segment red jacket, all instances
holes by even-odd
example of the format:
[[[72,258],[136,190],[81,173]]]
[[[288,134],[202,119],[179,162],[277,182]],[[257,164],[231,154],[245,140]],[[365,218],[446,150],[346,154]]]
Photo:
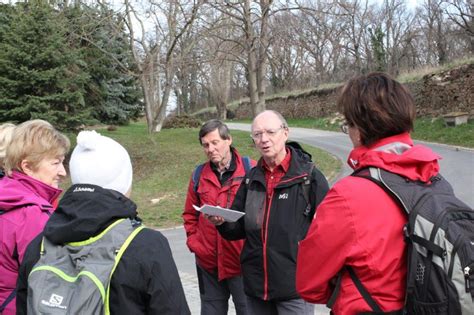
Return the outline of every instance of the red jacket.
[[[298,255],[296,285],[299,293],[303,299],[315,303],[327,303],[333,288],[330,284],[344,265],[350,265],[373,298],[385,312],[402,309],[405,295],[406,259],[406,247],[403,236],[403,226],[406,222],[406,216],[388,194],[374,183],[366,179],[348,176],[334,185],[316,211],[315,218],[305,239],[300,242]],[[369,166],[375,166],[410,178],[427,182],[430,178],[438,173],[439,167],[437,161],[440,157],[427,148],[419,145],[413,146],[410,135],[406,133],[380,140],[370,147],[358,147],[351,152],[348,161],[350,166],[357,169]],[[336,314],[354,314],[371,310],[358,291],[346,271],[342,278],[341,289],[332,311]]]
[[[217,269],[218,273],[218,279],[221,280],[240,275],[240,255],[244,241],[228,241],[221,237],[213,224],[212,224],[193,208],[193,204],[199,206],[204,204],[215,205],[228,208],[232,205],[235,195],[245,174],[245,170],[240,156],[237,151],[233,148],[236,169],[231,177],[222,187],[218,178],[212,170],[209,162],[205,164],[202,170],[198,187],[198,197],[194,191],[194,184],[192,175],[189,183],[187,196],[183,215],[184,225],[187,235],[187,245],[191,252],[195,253],[197,264],[204,269],[211,272]],[[253,167],[256,163],[252,159],[251,163]]]

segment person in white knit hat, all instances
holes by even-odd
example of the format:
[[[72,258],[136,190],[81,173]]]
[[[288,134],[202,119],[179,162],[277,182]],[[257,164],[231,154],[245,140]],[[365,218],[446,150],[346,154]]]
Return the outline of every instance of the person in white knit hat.
[[[128,196],[131,188],[133,175],[132,166],[128,152],[116,141],[108,137],[102,136],[98,133],[94,131],[84,131],[79,133],[77,140],[77,145],[73,152],[69,163],[71,179],[72,184],[93,184],[108,189],[112,189]]]
[[[136,206],[129,198],[131,193],[133,172],[129,154],[118,142],[93,131],[81,131],[77,138],[77,143],[70,160],[70,173],[73,184],[60,201],[58,208],[47,223],[43,233],[30,244],[25,255],[24,264],[21,266],[17,288],[17,314],[34,314],[39,311],[53,311],[58,308],[66,309],[68,313],[99,314],[190,314],[176,266],[167,240],[160,232],[142,227],[141,221],[137,216]],[[104,298],[103,291],[96,289],[102,285],[92,285],[91,281],[80,281],[80,275],[88,272],[98,279],[93,282],[101,282],[107,293]],[[52,272],[45,273],[52,268],[48,264],[68,275],[70,279],[76,277],[76,282],[64,284],[70,280],[63,281]],[[91,262],[93,257],[99,257],[99,262]],[[103,255],[104,248],[108,255]],[[40,257],[40,246],[43,250]]]

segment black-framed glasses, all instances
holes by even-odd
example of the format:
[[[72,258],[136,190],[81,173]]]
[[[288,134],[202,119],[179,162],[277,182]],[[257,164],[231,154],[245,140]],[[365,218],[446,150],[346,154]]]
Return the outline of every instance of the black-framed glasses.
[[[255,131],[250,134],[250,136],[253,140],[257,141],[261,139],[264,133],[265,134],[271,138],[275,136],[281,130],[286,128],[286,126],[282,125],[278,128],[274,129],[270,129]]]
[[[346,134],[348,134],[349,130],[349,123],[346,121],[344,121],[340,126],[341,131]]]

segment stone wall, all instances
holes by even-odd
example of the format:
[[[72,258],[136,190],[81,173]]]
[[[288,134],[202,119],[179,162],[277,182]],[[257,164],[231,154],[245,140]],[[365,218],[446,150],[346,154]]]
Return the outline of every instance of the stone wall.
[[[425,75],[420,81],[410,85],[409,86],[415,98],[415,102],[417,107],[417,114],[420,116],[440,116],[452,112],[467,112],[474,116],[474,64],[468,64],[447,71],[436,74]]]
[[[335,112],[337,94],[339,90],[338,88],[334,89],[330,89],[307,92],[307,93],[296,96],[280,97],[265,101],[267,109],[272,109],[278,111],[286,118],[300,118],[323,117],[329,116]],[[250,103],[242,103],[234,113],[237,118],[247,118],[251,117]]]
[[[474,114],[474,63],[438,73],[426,75],[420,80],[406,85],[414,96],[418,117],[437,117],[452,112],[469,112],[472,118]],[[266,107],[280,112],[285,118],[300,118],[323,117],[332,116],[336,111],[336,102],[340,87],[338,88],[328,89],[308,92],[297,96],[280,97],[271,99],[266,101]],[[248,118],[252,118],[250,104],[247,102],[241,104],[232,114],[236,119]],[[208,114],[199,117],[202,119],[214,118]]]

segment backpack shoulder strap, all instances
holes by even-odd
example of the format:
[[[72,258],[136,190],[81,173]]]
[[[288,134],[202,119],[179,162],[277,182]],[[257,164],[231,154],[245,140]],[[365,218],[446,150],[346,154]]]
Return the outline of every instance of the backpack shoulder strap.
[[[194,183],[193,190],[196,194],[198,189],[199,183],[199,182],[203,167],[204,167],[205,163],[198,165],[195,169],[192,176],[193,182]]]
[[[331,310],[334,305],[341,287],[342,277],[344,271],[347,271],[357,289],[362,296],[364,300],[371,308],[373,312],[365,312],[360,314],[389,315],[401,315],[405,314],[404,309],[388,312],[384,312],[363,285],[353,269],[349,266],[344,266],[338,274],[335,287],[326,305]]]
[[[351,176],[363,178],[367,179],[374,183],[384,190],[404,211],[408,211],[406,207],[400,197],[391,190],[383,180],[381,174],[381,169],[374,167],[368,167],[364,168],[354,171]]]
[[[16,296],[16,287],[7,297],[4,302],[0,305],[0,315],[3,312],[6,307]]]
[[[362,296],[366,302],[372,309],[372,311],[379,313],[383,313],[382,309],[380,307],[376,302],[371,296],[358,277],[355,272],[350,266],[345,267],[349,274],[352,280],[359,292]]]
[[[205,163],[198,165],[195,169],[192,176],[194,184],[193,189],[194,192],[197,193],[200,177]],[[250,156],[242,156],[241,159],[246,174],[251,168],[252,168]]]
[[[373,182],[389,193],[390,193],[387,188],[382,182],[377,174],[377,168],[371,167],[366,167],[368,168],[364,168],[356,170],[351,174],[351,176],[363,178],[367,179]]]
[[[112,277],[120,261],[122,256],[130,244],[137,235],[138,234],[145,228],[141,223],[139,224],[135,221],[134,220],[130,220],[131,223],[134,228],[134,229],[126,239],[118,251],[116,256],[115,261],[110,274],[109,279],[109,285],[107,286],[106,293],[105,305],[104,306],[105,310],[105,314],[110,314],[110,306],[109,302],[110,298],[110,285]]]
[[[245,174],[246,173],[252,168],[251,161],[250,157],[248,156],[245,156],[241,157],[241,159],[245,170]]]
[[[332,309],[333,305],[334,305],[340,290],[342,277],[345,270],[347,271],[357,289],[363,298],[366,302],[371,308],[374,314],[385,314],[380,307],[376,302],[371,296],[367,290],[363,285],[356,274],[354,270],[350,266],[346,266],[341,269],[342,270],[338,273],[335,287],[326,305],[328,308]]]
[[[304,215],[309,217],[311,213],[315,211],[314,207],[311,196],[312,196],[311,191],[312,175],[315,167],[314,163],[311,163],[311,167],[309,172],[308,173],[308,178],[303,182],[302,183],[303,195],[307,204],[307,207],[305,208]]]

